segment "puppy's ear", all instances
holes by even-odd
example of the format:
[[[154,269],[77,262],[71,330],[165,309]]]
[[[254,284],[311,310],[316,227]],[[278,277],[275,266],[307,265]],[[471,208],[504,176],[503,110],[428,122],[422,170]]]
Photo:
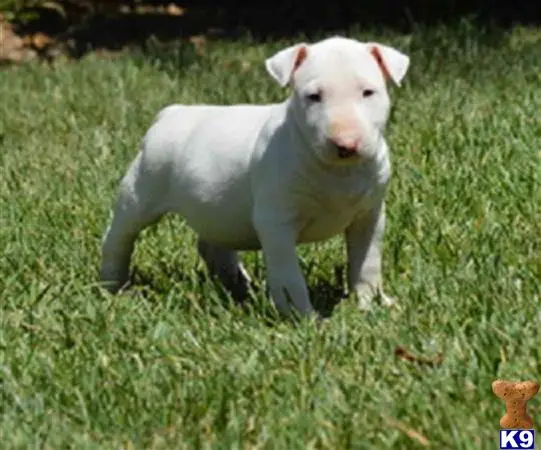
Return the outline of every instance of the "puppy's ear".
[[[410,62],[410,58],[401,52],[391,47],[376,43],[367,43],[369,51],[376,60],[380,67],[386,79],[390,78],[399,87],[409,67]]]
[[[289,84],[295,71],[303,63],[307,56],[308,48],[305,43],[301,43],[282,50],[278,52],[271,57],[265,60],[265,66],[268,73],[283,87]]]

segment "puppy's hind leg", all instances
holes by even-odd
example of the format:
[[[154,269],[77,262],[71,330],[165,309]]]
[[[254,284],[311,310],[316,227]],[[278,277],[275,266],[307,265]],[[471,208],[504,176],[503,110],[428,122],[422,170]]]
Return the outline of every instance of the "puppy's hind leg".
[[[231,294],[236,301],[242,301],[248,296],[248,288],[251,281],[236,252],[224,248],[201,239],[198,240],[198,251],[205,263],[211,276],[217,277],[222,284]]]
[[[143,229],[155,223],[162,217],[163,213],[158,211],[151,200],[152,188],[147,189],[143,188],[144,181],[139,170],[140,160],[140,155],[130,168],[120,185],[116,202],[110,223],[104,235],[102,243],[102,257],[100,273],[100,279],[104,287],[114,294],[121,289],[129,280],[130,263],[136,239]]]

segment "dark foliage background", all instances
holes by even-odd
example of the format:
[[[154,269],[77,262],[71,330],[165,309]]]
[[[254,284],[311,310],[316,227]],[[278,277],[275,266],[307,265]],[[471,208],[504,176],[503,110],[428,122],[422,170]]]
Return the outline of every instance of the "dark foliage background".
[[[342,32],[353,27],[377,31],[382,29],[408,33],[444,24],[453,24],[467,18],[470,26],[481,28],[497,38],[506,28],[516,24],[531,25],[540,23],[541,7],[538,1],[526,0],[507,1],[469,0],[370,0],[337,0],[322,2],[311,0],[267,0],[261,1],[239,0],[161,0],[0,0],[0,14],[11,23],[11,30],[22,38],[17,48],[30,44],[33,53],[52,58],[61,53],[77,58],[92,50],[119,50],[129,46],[144,47],[151,36],[162,42],[196,37],[205,39],[220,38],[233,38],[248,34],[258,41],[304,35],[309,39],[320,33]],[[12,58],[7,59],[23,59],[18,56]]]

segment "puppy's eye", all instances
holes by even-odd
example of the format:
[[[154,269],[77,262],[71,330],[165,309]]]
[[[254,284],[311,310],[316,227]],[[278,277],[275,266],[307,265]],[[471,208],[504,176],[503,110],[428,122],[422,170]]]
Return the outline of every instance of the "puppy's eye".
[[[375,91],[371,89],[367,89],[363,90],[362,94],[364,98],[370,97],[374,95]]]
[[[317,93],[308,94],[307,97],[308,100],[312,102],[320,102],[322,98],[321,93],[317,92]]]

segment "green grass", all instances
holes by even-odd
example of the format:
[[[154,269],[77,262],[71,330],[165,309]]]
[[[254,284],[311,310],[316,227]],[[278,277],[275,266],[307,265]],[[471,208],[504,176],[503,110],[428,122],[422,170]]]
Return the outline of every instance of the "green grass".
[[[356,449],[417,448],[421,445],[404,427],[425,436],[432,448],[495,449],[503,403],[491,393],[491,382],[497,378],[541,380],[541,94],[541,29],[516,29],[506,34],[480,32],[465,24],[453,29],[420,30],[409,36],[365,32],[356,36],[393,44],[412,55],[412,65],[404,87],[391,90],[395,106],[388,132],[395,170],[389,194],[384,266],[387,291],[401,301],[401,308],[360,314],[351,299],[339,305],[323,328],[308,320],[298,323],[272,318],[272,309],[261,292],[247,311],[228,304],[217,287],[201,278],[204,271],[194,249],[195,236],[178,218],[170,217],[142,235],[134,257],[139,284],[116,298],[95,291],[101,240],[118,181],[137,151],[141,137],[161,106],[174,102],[212,102],[223,103],[280,101],[286,94],[265,73],[262,60],[285,43],[209,43],[205,56],[197,57],[188,48],[154,49],[155,58],[130,53],[111,60],[90,56],[76,64],[11,68],[0,71],[0,305],[0,447],[4,449],[110,449],[175,448]],[[340,238],[299,249],[306,275],[320,305],[335,298],[341,279],[336,274],[345,260]],[[393,356],[399,344],[423,356],[444,353],[444,363],[437,368],[419,367]],[[246,253],[247,268],[263,283],[261,256]],[[541,394],[530,402],[529,410],[541,420]]]

